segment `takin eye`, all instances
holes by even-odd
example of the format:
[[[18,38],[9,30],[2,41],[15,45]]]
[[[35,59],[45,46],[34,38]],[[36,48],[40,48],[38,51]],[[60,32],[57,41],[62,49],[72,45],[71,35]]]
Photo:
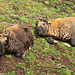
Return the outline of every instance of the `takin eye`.
[[[42,24],[45,25],[45,23]]]

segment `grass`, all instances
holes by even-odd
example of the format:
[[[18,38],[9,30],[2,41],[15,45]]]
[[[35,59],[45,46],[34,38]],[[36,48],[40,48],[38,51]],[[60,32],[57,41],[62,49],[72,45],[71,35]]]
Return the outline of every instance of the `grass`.
[[[13,70],[11,73],[9,72],[5,75],[16,75],[16,74]]]
[[[38,75],[36,74],[45,75],[50,75],[54,74],[61,75],[73,75],[75,74],[74,69],[75,71],[75,47],[69,48],[65,47],[63,43],[61,42],[57,45],[48,44],[45,38],[43,37],[39,37],[41,36],[36,35],[35,30],[33,30],[31,29],[32,32],[35,40],[34,43],[34,45],[31,50],[26,51],[26,55],[24,59],[25,63],[18,62],[20,63],[16,64],[15,63],[17,62],[13,62],[12,56],[10,55],[6,55],[6,58],[10,60],[11,62],[15,64],[14,68],[13,66],[7,65],[12,68],[13,67],[13,68],[12,72],[7,72],[7,74],[5,75],[17,75],[15,69],[18,68],[24,69],[25,75]],[[35,26],[36,21],[39,21],[39,17],[43,18],[46,17],[49,19],[53,19],[62,17],[66,17],[71,16],[75,17],[75,10],[74,12],[75,7],[74,3],[75,1],[72,0],[63,2],[63,5],[61,1],[61,0],[45,0],[47,1],[49,2],[49,5],[47,6],[46,2],[43,0],[43,3],[42,0],[39,0],[39,2],[32,0],[22,0],[24,1],[20,0],[0,0],[0,22],[7,22],[9,25],[9,23],[16,24],[20,24],[26,26],[27,23],[28,25],[28,23],[32,25],[32,27],[36,28],[36,24]],[[0,24],[0,31],[8,25],[6,25]],[[7,64],[9,63],[8,61]],[[5,70],[6,72],[6,69]]]

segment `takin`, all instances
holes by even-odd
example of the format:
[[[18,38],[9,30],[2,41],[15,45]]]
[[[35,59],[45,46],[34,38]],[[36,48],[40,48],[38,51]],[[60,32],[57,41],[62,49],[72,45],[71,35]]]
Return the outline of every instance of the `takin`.
[[[31,32],[28,28],[24,28],[18,25],[15,25],[8,27],[4,30],[3,31],[3,32],[0,36],[0,55],[2,55],[6,52],[7,53],[15,53],[16,55],[16,56],[24,58],[26,53],[25,50],[27,50],[31,49],[32,46],[34,42],[34,40],[33,36]]]
[[[36,22],[36,27],[37,25],[36,29],[38,34],[41,35],[47,35],[50,37],[47,37],[47,41],[51,43],[53,40],[57,38],[63,41],[67,41],[68,42],[73,46],[75,46],[75,17],[68,17],[64,18],[60,18],[53,20],[41,19],[40,21]]]

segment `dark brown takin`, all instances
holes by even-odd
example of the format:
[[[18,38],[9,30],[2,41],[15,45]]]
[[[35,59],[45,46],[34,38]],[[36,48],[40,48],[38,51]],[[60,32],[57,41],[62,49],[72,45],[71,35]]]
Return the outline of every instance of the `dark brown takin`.
[[[34,40],[33,36],[31,32],[28,28],[24,28],[18,25],[15,25],[8,27],[4,30],[3,31],[3,32],[0,36],[0,55],[3,55],[5,52],[10,53],[15,53],[16,55],[16,56],[24,58],[25,56],[25,52],[26,54],[25,50],[27,50],[31,49],[32,46],[34,42]]]

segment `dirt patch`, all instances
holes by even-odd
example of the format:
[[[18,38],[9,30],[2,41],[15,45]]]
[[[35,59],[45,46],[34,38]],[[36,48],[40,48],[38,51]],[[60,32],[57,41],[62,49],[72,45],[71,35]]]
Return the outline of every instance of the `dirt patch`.
[[[16,57],[13,55],[11,55],[11,58],[7,58],[6,55],[4,55],[0,57],[0,73],[5,73],[15,71],[17,75],[21,75],[22,72],[22,75],[26,74],[25,73],[23,69],[18,67],[17,69],[17,66],[14,70],[14,67],[19,63],[25,63],[23,62],[25,61],[20,58]]]

